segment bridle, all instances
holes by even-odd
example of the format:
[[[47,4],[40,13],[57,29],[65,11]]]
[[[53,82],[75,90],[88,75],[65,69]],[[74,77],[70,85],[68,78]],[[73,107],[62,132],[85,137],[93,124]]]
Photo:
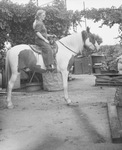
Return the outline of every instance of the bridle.
[[[95,39],[94,39],[94,42],[92,42],[90,41],[93,45],[95,49],[94,50],[91,50],[87,45],[84,45],[84,48],[86,48],[86,49],[90,49],[90,51],[92,51],[94,53],[97,52],[97,48],[95,44]],[[91,33],[88,33],[88,37],[90,39],[90,35]],[[85,43],[85,41],[84,42]],[[93,37],[94,38],[94,37]]]
[[[58,42],[68,49],[69,50],[75,54],[78,55],[80,53],[77,53],[68,47],[63,43],[59,40]],[[89,47],[85,45],[85,39],[84,42],[84,48],[89,49],[91,49]],[[97,52],[97,50],[96,45],[92,43],[94,45],[95,49],[94,51]],[[90,35],[88,33],[89,36],[87,37],[90,37]]]

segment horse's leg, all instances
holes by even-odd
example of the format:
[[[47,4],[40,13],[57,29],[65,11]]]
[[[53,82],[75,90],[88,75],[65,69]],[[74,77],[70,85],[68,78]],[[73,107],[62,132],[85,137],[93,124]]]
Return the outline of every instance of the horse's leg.
[[[17,71],[16,73],[12,73],[11,77],[8,83],[7,92],[7,107],[12,109],[14,107],[12,101],[11,100],[12,90],[14,86],[14,84],[16,80],[19,73]]]
[[[62,72],[61,70],[63,82],[64,94],[64,98],[67,103],[68,104],[72,103],[71,102],[70,98],[69,100],[68,91],[68,71],[67,70],[63,70]]]

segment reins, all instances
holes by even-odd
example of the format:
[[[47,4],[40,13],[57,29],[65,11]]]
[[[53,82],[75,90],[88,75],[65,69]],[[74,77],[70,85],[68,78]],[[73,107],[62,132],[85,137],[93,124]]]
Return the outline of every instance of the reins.
[[[77,53],[68,47],[60,41],[58,42],[60,43],[65,47],[72,52],[76,54],[79,54]]]
[[[78,55],[80,53],[77,53],[68,47],[63,43],[59,40],[59,44],[60,43],[69,50],[75,54]],[[83,38],[83,40],[85,44],[85,40]],[[82,36],[83,36],[83,35],[82,34]],[[85,45],[84,44],[84,46],[85,46]]]
[[[77,53],[68,47],[60,41],[57,41],[60,43],[65,47],[72,52],[76,54],[77,57],[79,54],[80,53]],[[86,57],[82,55],[81,57],[80,55],[81,58]]]
[[[69,50],[75,54],[78,55],[80,53],[77,53],[73,50],[68,47],[63,43],[59,40],[58,42],[68,49]],[[95,48],[95,52],[97,50],[96,46],[94,45],[96,44],[93,44]],[[85,40],[83,38],[84,43],[85,43]],[[84,44],[84,49],[85,47],[85,46],[88,47]],[[83,35],[81,36],[83,37]],[[83,33],[82,32],[82,34],[83,34]]]

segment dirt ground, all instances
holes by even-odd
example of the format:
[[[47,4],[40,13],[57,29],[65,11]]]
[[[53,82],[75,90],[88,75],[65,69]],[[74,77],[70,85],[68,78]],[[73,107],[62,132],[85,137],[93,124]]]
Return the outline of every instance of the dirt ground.
[[[111,137],[108,119],[107,112],[107,107],[106,102],[114,99],[115,87],[105,87],[95,86],[95,77],[92,75],[72,75],[76,79],[69,82],[69,93],[70,97],[74,102],[78,102],[79,106],[77,107],[71,107],[67,106],[63,98],[63,91],[54,92],[40,91],[28,93],[22,92],[14,92],[12,97],[15,108],[9,110],[4,108],[3,102],[6,100],[4,95],[0,95],[0,150],[104,150],[122,150],[122,144],[111,144]]]

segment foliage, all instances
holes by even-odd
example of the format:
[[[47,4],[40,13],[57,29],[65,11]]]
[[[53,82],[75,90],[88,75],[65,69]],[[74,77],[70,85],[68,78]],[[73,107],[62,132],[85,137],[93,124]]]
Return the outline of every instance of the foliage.
[[[101,70],[104,71],[117,71],[117,62],[116,58],[121,55],[122,55],[122,53],[121,49],[122,49],[121,45],[117,44],[118,45],[107,45],[101,46],[100,50],[103,55],[104,53],[105,59],[106,57],[105,61],[102,62]]]
[[[87,19],[91,19],[95,22],[102,21],[100,28],[101,27],[104,25],[109,26],[110,28],[116,24],[119,26],[118,31],[118,38],[120,38],[120,45],[109,45],[109,46],[107,45],[101,46],[100,52],[104,54],[106,56],[106,60],[105,64],[106,63],[109,70],[116,70],[117,66],[116,58],[120,55],[122,54],[122,50],[121,52],[122,46],[121,47],[122,41],[122,5],[118,8],[114,7],[110,8],[102,8],[98,9],[92,8],[91,10],[89,9],[81,11],[81,16],[87,18]]]
[[[22,5],[20,5],[16,3],[14,3],[10,0],[1,0],[0,3],[0,50],[3,46],[3,44],[6,39],[8,39],[7,34],[9,34],[9,40],[12,40],[14,45],[23,43],[30,44],[34,44],[34,32],[32,26],[34,19],[36,13],[38,9],[42,9],[46,10],[46,14],[45,24],[49,34],[55,34],[60,40],[60,38],[69,34],[69,30],[72,25],[74,30],[76,30],[74,29],[84,21],[81,20],[83,16],[80,11],[76,11],[74,12],[71,10],[67,10],[64,3],[64,0],[54,0],[52,4],[53,5],[49,5],[42,7],[36,6],[34,0],[30,0],[28,4]],[[98,36],[94,35],[98,42],[101,43],[102,41],[102,39]]]
[[[122,5],[118,8],[114,7],[110,8],[104,8],[96,9],[94,8],[81,11],[81,15],[82,17],[86,17],[87,19],[91,19],[95,22],[102,21],[102,23],[100,27],[103,27],[101,26],[106,25],[110,27],[110,29],[113,25],[118,24],[119,26],[118,30],[119,32],[118,34],[120,35],[118,36],[122,42]]]
[[[53,4],[50,6],[46,6],[42,8],[43,7],[36,6],[33,0],[30,0],[28,4],[22,5],[20,5],[16,3],[14,3],[10,0],[1,0],[0,3],[0,50],[3,46],[4,41],[7,39],[7,35],[9,32],[10,37],[9,37],[13,42],[15,44],[27,43],[32,44],[34,43],[34,32],[32,26],[34,19],[35,14],[38,9],[45,9],[47,13],[46,17],[45,24],[49,33],[57,35],[58,37],[59,38],[68,34],[70,26],[73,24],[77,23],[75,22],[80,22],[81,17],[76,17],[78,16],[74,14],[72,10],[66,10],[65,5],[63,0],[54,0]]]
[[[71,11],[67,11],[64,4],[64,1],[56,0],[55,0],[52,6],[47,6],[45,7],[47,14],[46,18],[45,23],[47,26],[48,32],[51,33],[56,34],[58,38],[59,38],[68,34],[69,34],[69,29],[71,25],[73,14],[73,12]]]
[[[3,0],[1,1],[0,2],[0,34],[1,38],[0,39],[0,43],[4,44],[2,43],[6,40],[8,32],[10,36],[10,40],[11,38],[15,44],[24,43],[28,43],[32,41],[33,40],[32,25],[34,16],[37,9],[35,5],[31,3],[30,3],[26,5],[21,5],[15,4],[8,0]],[[2,45],[1,46],[2,48]]]
[[[121,45],[117,44],[118,45],[105,45],[101,46],[100,50],[102,54],[103,53],[107,58],[111,58],[116,57],[122,53],[121,49],[122,49]]]

